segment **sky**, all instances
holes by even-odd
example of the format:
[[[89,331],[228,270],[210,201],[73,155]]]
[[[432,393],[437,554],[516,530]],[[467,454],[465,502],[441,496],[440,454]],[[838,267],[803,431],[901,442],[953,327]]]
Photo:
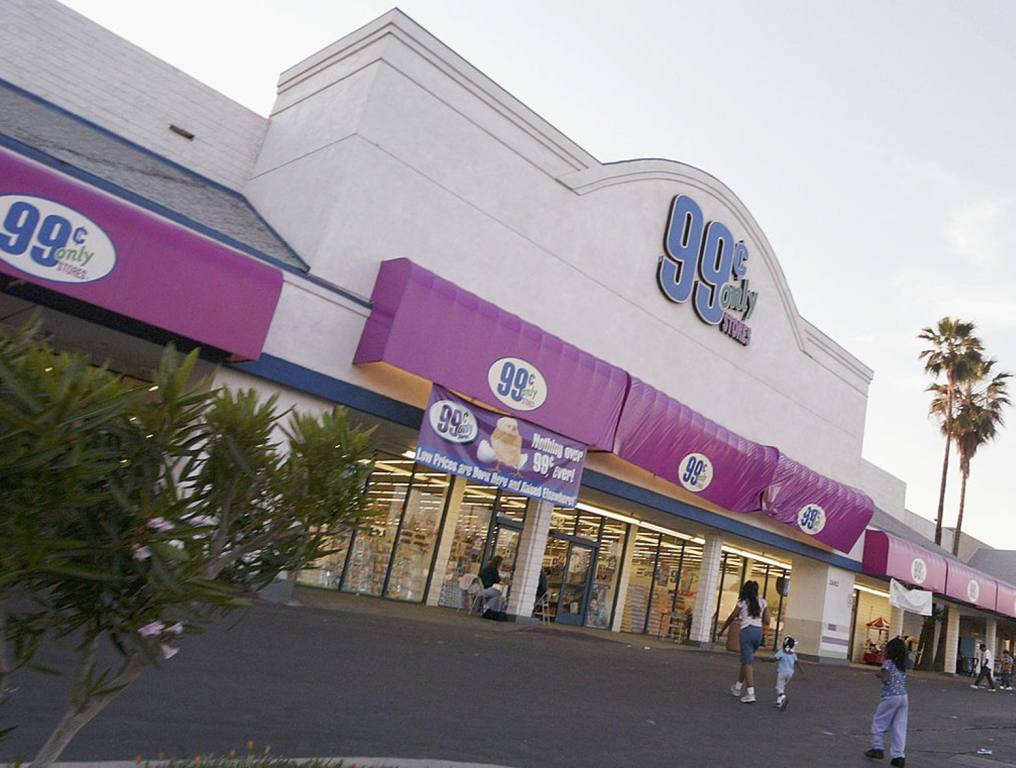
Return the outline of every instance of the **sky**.
[[[907,482],[907,508],[933,519],[937,505],[944,440],[927,416],[928,397],[916,333],[946,315],[972,321],[1001,370],[1016,372],[1016,275],[1005,266],[1016,242],[1010,223],[1016,219],[1016,48],[1008,38],[1016,25],[1016,3],[979,1],[839,2],[688,0],[558,1],[401,0],[399,8],[603,162],[661,156],[702,168],[728,185],[754,215],[776,252],[801,314],[872,368],[864,457]],[[65,0],[67,5],[259,113],[269,114],[279,73],[393,7],[371,0],[199,1]],[[1008,413],[1011,426],[972,460],[964,529],[994,547],[1016,549],[1016,518],[1007,476],[1016,466],[1016,414]],[[958,507],[959,474],[952,471],[944,523],[953,525]]]

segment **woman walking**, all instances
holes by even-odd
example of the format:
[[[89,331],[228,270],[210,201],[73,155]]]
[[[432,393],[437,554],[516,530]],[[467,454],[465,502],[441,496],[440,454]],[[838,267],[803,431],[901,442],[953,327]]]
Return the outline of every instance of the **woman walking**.
[[[740,670],[738,680],[731,688],[731,694],[739,696],[742,703],[754,703],[756,699],[754,686],[753,667],[754,655],[762,644],[763,626],[769,626],[770,616],[766,601],[758,596],[758,583],[750,580],[744,583],[741,589],[738,602],[720,630],[721,635],[736,618],[740,623],[739,637],[740,645]]]
[[[865,752],[866,757],[880,759],[884,758],[884,733],[890,730],[892,744],[890,765],[900,768],[905,766],[905,754],[908,711],[908,697],[905,684],[906,668],[906,647],[903,639],[896,637],[888,643],[885,650],[886,660],[877,674],[882,683],[880,702],[873,719],[871,728],[872,748]]]

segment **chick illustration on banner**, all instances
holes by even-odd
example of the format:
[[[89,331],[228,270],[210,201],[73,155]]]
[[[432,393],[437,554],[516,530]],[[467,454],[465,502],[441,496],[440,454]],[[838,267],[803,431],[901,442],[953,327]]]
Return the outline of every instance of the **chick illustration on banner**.
[[[506,416],[498,419],[495,430],[491,434],[490,442],[483,440],[477,450],[477,458],[484,463],[498,463],[516,470],[523,469],[529,456],[522,453],[522,439],[516,419]]]

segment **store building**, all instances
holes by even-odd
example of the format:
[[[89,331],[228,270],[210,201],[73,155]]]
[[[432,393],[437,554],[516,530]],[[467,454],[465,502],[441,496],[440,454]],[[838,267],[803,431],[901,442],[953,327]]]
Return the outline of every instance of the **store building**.
[[[933,590],[948,612],[945,669],[953,669],[964,627],[994,643],[1014,627],[1016,588],[944,554],[905,524],[904,483],[861,458],[870,369],[800,316],[777,259],[758,224],[731,190],[702,170],[668,160],[601,163],[403,14],[394,10],[282,73],[272,115],[256,115],[55,2],[15,3],[0,38],[13,56],[0,85],[0,319],[42,306],[53,343],[88,351],[129,375],[144,379],[165,341],[203,348],[203,365],[218,384],[279,393],[282,403],[316,410],[340,404],[377,430],[379,454],[369,489],[380,513],[300,581],[318,587],[437,606],[461,606],[463,578],[498,554],[511,580],[506,612],[519,619],[531,617],[541,568],[547,575],[550,613],[557,622],[711,644],[744,579],[755,578],[777,617],[767,643],[793,633],[806,657],[839,662],[863,655],[862,627],[882,615],[894,633],[919,629],[920,619],[888,607],[889,579]],[[86,39],[93,54],[83,62],[57,40]]]

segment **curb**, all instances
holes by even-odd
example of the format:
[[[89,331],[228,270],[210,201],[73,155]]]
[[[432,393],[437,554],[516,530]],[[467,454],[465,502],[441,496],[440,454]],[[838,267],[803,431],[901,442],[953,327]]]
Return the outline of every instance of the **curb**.
[[[392,757],[337,757],[305,758],[286,758],[298,763],[311,760],[318,760],[336,762],[342,761],[344,767],[353,768],[512,768],[505,766],[467,762],[459,762],[436,759],[415,759]],[[54,768],[137,768],[141,765],[156,768],[166,765],[169,761],[165,760],[143,761],[139,763],[132,761],[101,761],[59,762],[54,764]],[[23,768],[30,768],[30,763],[25,763]]]

